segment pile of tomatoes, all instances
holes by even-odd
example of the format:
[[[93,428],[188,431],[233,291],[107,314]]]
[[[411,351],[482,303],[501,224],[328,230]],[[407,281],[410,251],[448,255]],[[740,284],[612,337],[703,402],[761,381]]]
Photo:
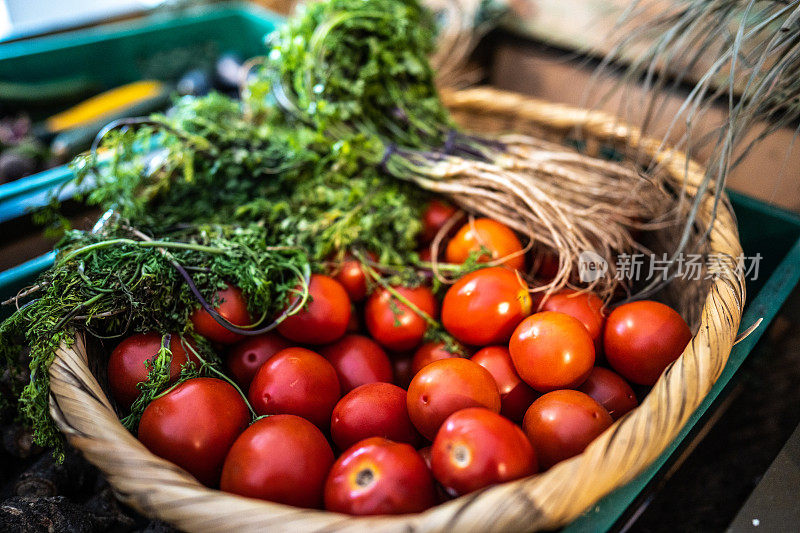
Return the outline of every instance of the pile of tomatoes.
[[[244,338],[221,326],[202,308],[192,316],[194,330],[224,351],[230,381],[214,378],[189,379],[151,402],[141,418],[137,436],[152,453],[176,463],[206,485],[245,496],[297,506],[354,514],[391,514],[419,512],[444,500],[491,485],[528,476],[578,454],[617,419],[638,405],[631,383],[652,386],[666,367],[680,355],[692,336],[688,325],[672,308],[650,300],[621,305],[607,314],[597,294],[565,290],[534,306],[529,287],[520,274],[527,261],[519,239],[507,226],[486,218],[465,223],[449,240],[443,255],[446,263],[462,263],[477,250],[481,260],[501,263],[468,273],[448,288],[440,301],[429,287],[384,286],[370,282],[361,262],[350,258],[328,275],[314,274],[309,281],[309,303],[270,333]],[[121,408],[129,407],[139,394],[136,384],[147,379],[146,361],[159,351],[161,334],[144,334],[127,338],[112,353],[108,366],[110,391]],[[234,325],[247,325],[252,321],[241,291],[232,286],[219,293],[217,312]],[[452,208],[434,201],[425,213],[425,238],[430,239],[452,214]],[[432,320],[437,319],[462,348],[451,351],[453,343],[423,342]],[[172,378],[177,379],[181,366],[193,357],[174,335],[172,339]]]

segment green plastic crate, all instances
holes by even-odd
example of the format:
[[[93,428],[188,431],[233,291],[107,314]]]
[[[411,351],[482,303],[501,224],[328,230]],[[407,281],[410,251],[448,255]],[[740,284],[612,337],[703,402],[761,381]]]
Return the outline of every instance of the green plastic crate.
[[[221,7],[158,13],[133,21],[111,24],[45,37],[0,45],[0,79],[7,81],[43,81],[80,76],[95,80],[101,90],[146,78],[175,79],[191,67],[201,65],[204,59],[214,60],[221,52],[235,51],[246,57],[264,54],[263,37],[282,21],[281,17],[266,10],[244,4],[226,4]]]
[[[141,79],[175,80],[193,68],[209,66],[222,53],[235,52],[246,58],[265,54],[264,37],[283,21],[280,16],[258,7],[235,3],[216,7],[160,13],[132,21],[12,43],[0,44],[0,80],[18,82],[37,82],[80,77],[93,81],[95,93]],[[60,166],[0,186],[0,222],[11,220],[47,203],[53,190],[74,177],[67,166]],[[74,189],[63,190],[62,199],[72,197]]]

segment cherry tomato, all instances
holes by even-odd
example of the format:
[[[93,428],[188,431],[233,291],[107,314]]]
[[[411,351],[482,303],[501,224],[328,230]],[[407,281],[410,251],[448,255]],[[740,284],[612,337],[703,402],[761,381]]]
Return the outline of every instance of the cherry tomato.
[[[413,378],[408,390],[407,401],[409,415],[412,422],[424,437],[432,440],[446,418],[458,410],[470,407],[485,407],[497,413],[500,411],[501,403],[497,385],[489,372],[479,365],[467,359],[459,358],[452,358],[436,361],[426,366]]]
[[[350,319],[347,326],[346,333],[359,333],[361,330],[361,325],[360,321],[359,314],[355,306],[351,306],[351,312]]]
[[[560,266],[559,263],[559,257],[555,252],[549,250],[545,251],[541,251],[538,255],[539,259],[539,263],[535,273],[538,278],[545,280],[552,280],[557,274]]]
[[[216,298],[219,303],[214,309],[226,320],[235,326],[243,327],[252,325],[252,319],[248,310],[246,302],[240,289],[229,285],[226,289],[216,292]],[[230,331],[221,325],[203,308],[199,308],[191,315],[190,319],[194,326],[195,332],[213,342],[224,344],[232,344],[242,339],[243,336]]]
[[[330,511],[358,515],[379,515],[413,513],[420,512],[436,504],[436,499],[432,477],[423,459],[412,446],[377,437],[373,437],[362,441],[347,450],[333,465],[325,486],[325,508]]]
[[[603,406],[609,413],[613,420],[617,420],[625,414],[635,408],[638,404],[635,394],[632,388],[621,376],[607,369],[600,367],[595,367],[587,379],[578,389],[588,395]]]
[[[586,394],[573,390],[559,390],[545,394],[533,402],[524,418],[523,425],[526,434],[536,450],[540,465],[544,470],[559,462],[579,454],[598,436],[613,423],[612,418],[602,406]]]
[[[465,224],[448,243],[445,254],[447,262],[459,264],[465,262],[472,252],[479,251],[484,248],[490,251],[491,255],[484,255],[479,258],[479,262],[488,262],[502,259],[512,254],[519,254],[502,261],[509,269],[523,270],[525,265],[525,258],[521,252],[524,248],[513,231],[503,224],[487,218],[479,218],[470,223]]]
[[[307,420],[293,415],[276,415],[257,420],[236,440],[225,459],[220,486],[224,491],[248,497],[256,498],[299,507],[318,508],[322,506],[325,481],[335,456],[322,432]]]
[[[459,496],[454,491],[450,491],[443,486],[434,477],[434,483],[437,499],[437,503],[442,503]],[[418,450],[419,455],[422,457],[432,475],[433,475],[432,468],[432,446],[428,446]]]
[[[405,355],[394,355],[391,359],[395,379],[394,383],[404,389],[407,389],[414,375],[411,371],[413,361],[412,356],[403,354]]]
[[[420,235],[420,239],[422,243],[430,243],[445,224],[458,210],[454,207],[438,199],[430,200],[422,216],[423,229]]]
[[[369,437],[381,437],[414,445],[419,442],[420,437],[409,418],[406,401],[407,395],[406,391],[395,385],[388,383],[372,383],[358,387],[343,397],[334,408],[331,420],[331,436],[338,449],[345,450],[357,442]]]
[[[419,455],[422,457],[425,462],[427,467],[432,471],[432,446],[427,446],[418,450]]]
[[[249,411],[244,401],[234,387],[222,380],[211,378],[194,378],[186,381],[164,395],[152,401],[144,410],[138,427],[138,438],[152,453],[176,464],[190,473],[206,486],[215,486],[218,482],[225,457],[231,446],[250,421]]]
[[[307,349],[295,347],[285,349],[274,356],[259,369],[250,386],[248,398],[253,408],[259,415],[292,414],[305,418],[321,428],[327,429],[332,411],[340,396],[340,386],[335,369],[324,357]]]
[[[265,334],[246,338],[231,347],[228,353],[226,362],[230,373],[239,386],[247,390],[258,369],[268,360],[277,353],[286,348],[291,347],[290,343],[278,335],[270,332]]]
[[[345,335],[351,316],[351,303],[345,290],[339,282],[327,276],[316,274],[311,276],[309,284],[309,297],[305,306],[297,313],[285,319],[277,328],[281,335],[292,341],[311,345],[326,344],[334,341]]]
[[[342,394],[346,394],[360,385],[377,382],[391,383],[393,379],[392,365],[384,350],[376,343],[367,337],[359,335],[347,335],[336,342],[321,349],[320,353],[329,361],[336,371],[340,384]]]
[[[146,361],[152,361],[160,351],[162,343],[162,335],[157,333],[146,333],[131,336],[122,341],[113,351],[108,361],[108,380],[112,395],[120,407],[128,410],[140,394],[137,384],[148,380],[149,366],[146,366]],[[169,372],[170,383],[176,381],[181,371],[181,366],[194,358],[188,355],[177,333],[172,333],[169,346],[172,353],[172,359]]]
[[[538,469],[535,451],[529,440],[519,427],[500,415],[483,408],[467,408],[450,415],[439,430],[433,443],[431,464],[435,478],[446,488],[460,495],[491,485],[521,478],[534,474]]]
[[[425,262],[431,262],[433,257],[432,252],[430,247],[425,247],[418,250],[418,254],[420,261]]]
[[[539,392],[547,392],[561,388],[573,388],[579,386],[588,376],[595,362],[595,351],[593,342],[586,329],[580,321],[563,313],[547,311],[534,314],[520,323],[510,339],[509,350],[514,366],[520,376],[526,383]]]
[[[411,367],[412,377],[418,373],[422,368],[435,361],[451,358],[460,356],[447,350],[444,343],[438,342],[430,342],[422,345],[415,353],[412,360]]]
[[[565,289],[557,294],[551,295],[545,302],[541,309],[543,311],[554,311],[564,313],[577,319],[585,326],[598,350],[602,347],[602,333],[605,320],[603,312],[603,302],[596,294],[589,292],[580,292],[569,289]]]
[[[503,267],[492,267],[479,270],[466,275],[456,282],[447,292],[444,298],[442,308],[442,324],[458,341],[471,345],[487,345],[507,342],[515,328],[531,311],[531,300],[526,283],[519,278],[515,272]]]
[[[604,332],[604,347],[607,360],[614,370],[631,382],[643,385],[654,385],[665,369],[680,356],[692,337],[690,328],[678,313],[666,305],[653,301],[639,301],[623,305],[615,309],[608,317]]]
[[[478,351],[472,356],[471,360],[488,370],[497,384],[501,400],[501,414],[514,421],[521,421],[528,408],[539,395],[521,379],[513,365],[508,349],[503,346],[489,346]]]
[[[341,264],[335,276],[335,280],[340,283],[347,293],[352,302],[360,302],[366,297],[367,291],[367,276],[360,261],[352,256],[347,256]],[[376,257],[373,253],[367,252],[367,256],[370,260],[375,261]]]
[[[382,288],[374,292],[367,301],[365,311],[365,320],[368,331],[377,342],[386,348],[393,351],[400,351],[411,350],[420,344],[427,329],[428,323],[409,307],[392,296],[388,290]],[[409,288],[397,286],[393,288],[396,292],[433,318],[437,316],[436,302],[430,289],[426,287]]]

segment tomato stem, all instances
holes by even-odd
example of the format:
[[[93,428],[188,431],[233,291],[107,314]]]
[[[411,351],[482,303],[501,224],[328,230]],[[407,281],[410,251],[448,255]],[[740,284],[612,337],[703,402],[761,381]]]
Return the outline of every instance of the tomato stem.
[[[237,392],[241,396],[251,415],[251,422],[255,421],[259,416],[255,411],[250,403],[248,398],[237,384],[229,377],[218,369],[213,365],[207,362],[189,342],[186,342],[185,338],[181,335],[181,342],[185,349],[189,349],[200,362],[206,368],[234,387]]]
[[[428,314],[422,310],[408,299],[402,295],[393,287],[384,280],[375,269],[368,265],[363,255],[357,250],[353,250],[353,254],[358,258],[366,272],[380,285],[385,289],[396,299],[409,308],[415,313],[426,321],[430,325],[436,328],[440,328],[440,324]]]

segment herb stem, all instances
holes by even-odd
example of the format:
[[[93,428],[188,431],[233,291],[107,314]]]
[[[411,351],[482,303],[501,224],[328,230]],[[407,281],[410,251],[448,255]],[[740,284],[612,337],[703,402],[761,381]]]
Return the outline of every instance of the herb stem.
[[[120,244],[132,245],[147,248],[154,247],[195,251],[212,254],[224,254],[226,250],[219,248],[187,243],[164,241],[157,241],[153,240],[147,241],[138,241],[130,239],[118,238],[91,244],[72,251],[60,259],[59,263],[63,264],[78,256],[91,251],[105,248]]]

